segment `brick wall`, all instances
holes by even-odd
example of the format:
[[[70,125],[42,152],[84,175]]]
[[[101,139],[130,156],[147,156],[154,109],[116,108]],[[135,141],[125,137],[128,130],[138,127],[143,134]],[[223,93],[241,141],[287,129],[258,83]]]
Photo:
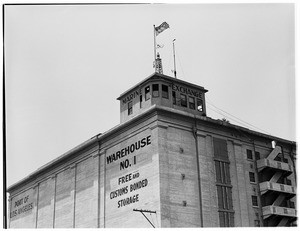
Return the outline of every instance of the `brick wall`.
[[[76,164],[76,182],[75,205],[75,228],[97,228],[98,204],[98,160],[91,157],[87,159]]]
[[[39,188],[38,207],[38,213],[37,228],[53,228],[54,222],[54,204],[55,184],[55,178],[50,178],[44,181],[39,184]]]
[[[75,168],[73,167],[65,170],[58,174],[57,175],[56,184],[55,207],[55,222],[54,227],[57,228],[72,228],[73,226],[74,208],[74,194]]]
[[[197,174],[195,141],[191,131],[188,131],[170,126],[161,130],[159,145],[160,159],[160,177],[161,199],[161,210],[162,227],[200,227],[199,196]]]

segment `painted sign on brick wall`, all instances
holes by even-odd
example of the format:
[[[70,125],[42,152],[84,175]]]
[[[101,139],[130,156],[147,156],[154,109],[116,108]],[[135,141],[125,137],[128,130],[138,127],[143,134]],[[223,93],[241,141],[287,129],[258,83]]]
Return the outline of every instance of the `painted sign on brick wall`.
[[[110,149],[106,153],[106,177],[107,175],[106,184],[106,227],[148,227],[148,221],[142,216],[133,211],[133,209],[150,209],[154,210],[158,208],[158,200],[159,196],[158,183],[158,156],[153,143],[154,135],[147,133],[140,134],[122,142]]]
[[[30,211],[34,208],[33,191],[34,190],[28,190],[27,192],[13,198],[11,204],[10,219],[15,219],[21,216],[21,215],[25,215],[27,213],[32,212]]]
[[[37,186],[36,188],[32,188],[25,191],[11,198],[10,205],[9,210],[10,208],[9,217],[10,217],[9,226],[11,228],[19,227],[26,228],[35,228],[36,206]]]

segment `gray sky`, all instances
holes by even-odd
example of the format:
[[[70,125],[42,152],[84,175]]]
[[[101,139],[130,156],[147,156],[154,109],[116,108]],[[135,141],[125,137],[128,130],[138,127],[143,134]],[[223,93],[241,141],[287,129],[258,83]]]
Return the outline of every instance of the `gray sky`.
[[[164,49],[159,49],[163,62],[164,74],[173,76],[172,40],[176,37],[177,76],[181,79],[204,87],[209,90],[207,97],[208,116],[217,119],[227,118],[231,123],[236,124],[286,139],[295,140],[295,98],[294,11],[293,4],[272,4],[180,5],[167,4],[163,5],[95,5],[5,6],[5,46],[6,76],[7,167],[8,185],[15,183],[48,162],[95,135],[106,131],[119,124],[119,102],[115,99],[130,87],[153,73],[153,24],[158,25],[165,21],[171,26],[157,37],[157,42],[164,45]],[[218,108],[222,109],[221,114],[216,112]],[[249,124],[261,129],[252,128]],[[228,116],[224,111],[234,116]],[[249,123],[243,123],[236,118]]]

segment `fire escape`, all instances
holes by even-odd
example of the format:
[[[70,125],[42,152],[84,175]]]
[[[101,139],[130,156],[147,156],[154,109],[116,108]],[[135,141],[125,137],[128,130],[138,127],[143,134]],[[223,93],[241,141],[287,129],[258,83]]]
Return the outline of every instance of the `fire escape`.
[[[291,201],[292,198],[296,196],[296,187],[292,185],[291,180],[286,178],[293,173],[293,169],[292,165],[288,164],[288,159],[284,158],[282,154],[282,150],[280,146],[276,146],[267,158],[257,160],[257,166],[259,177],[259,184],[261,196],[262,211],[264,226],[291,226],[294,221],[295,221],[297,216],[295,206],[295,202]]]

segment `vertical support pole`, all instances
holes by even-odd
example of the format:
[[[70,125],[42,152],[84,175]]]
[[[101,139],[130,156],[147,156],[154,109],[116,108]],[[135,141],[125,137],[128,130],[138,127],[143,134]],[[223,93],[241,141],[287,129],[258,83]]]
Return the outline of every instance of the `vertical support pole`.
[[[36,214],[35,220],[36,218],[35,224],[35,228],[38,228],[38,217],[39,203],[39,191],[40,185],[38,182],[37,185],[34,187],[37,187],[37,192],[36,207],[36,213],[35,216]]]
[[[53,228],[55,228],[55,220],[56,212],[55,214],[56,205],[56,201],[57,185],[57,176],[56,174],[53,176],[54,180],[54,195],[53,199],[54,203],[53,208]]]
[[[196,153],[197,168],[198,182],[199,198],[200,216],[200,227],[203,227],[203,216],[202,203],[202,199],[201,182],[200,174],[199,151],[198,145],[197,130],[197,121],[195,117],[195,124],[192,128],[192,132],[195,139]]]
[[[100,192],[100,143],[99,145],[99,149],[97,157],[97,163],[98,161],[97,167],[98,165],[97,171],[97,175],[98,175],[97,179],[98,183],[97,194],[98,200],[97,204],[98,202],[97,211],[97,228],[100,228],[100,205],[101,201]]]
[[[156,36],[155,29],[155,25],[153,25],[154,33],[154,63],[155,73],[156,71],[156,45],[157,47],[156,42]]]
[[[6,228],[4,229],[10,228],[11,218],[10,213],[11,215],[12,209],[12,199],[11,195],[9,195],[8,204],[9,202],[8,206],[9,204],[9,213],[7,215],[9,216],[9,220],[5,222],[8,222],[8,224],[5,224],[9,226],[3,228]]]
[[[105,223],[106,213],[105,215],[106,210],[105,205],[106,207],[106,201],[105,203],[106,197],[106,182],[105,177],[106,179],[105,173],[106,169],[105,162],[106,150],[101,149],[99,155],[99,162],[100,166],[99,170],[100,178],[100,216],[100,228],[104,228],[105,227]]]
[[[76,220],[76,187],[77,169],[76,162],[72,167],[71,165],[71,169],[75,169],[73,170],[74,172],[74,176],[73,195],[71,190],[71,194],[73,197],[73,225],[72,225],[74,229],[76,224],[76,222],[75,224]]]
[[[104,158],[104,229],[106,226],[106,153],[105,151]]]
[[[98,205],[97,208],[97,228],[100,228],[100,209],[101,209],[100,205],[101,201],[101,195],[100,197],[101,192],[101,188],[100,183],[101,179],[100,178],[100,155],[101,147],[101,143],[99,139],[99,135],[97,135],[96,138],[97,138],[98,148],[97,154],[96,154],[92,157],[97,158],[97,185],[98,183],[97,190]]]

